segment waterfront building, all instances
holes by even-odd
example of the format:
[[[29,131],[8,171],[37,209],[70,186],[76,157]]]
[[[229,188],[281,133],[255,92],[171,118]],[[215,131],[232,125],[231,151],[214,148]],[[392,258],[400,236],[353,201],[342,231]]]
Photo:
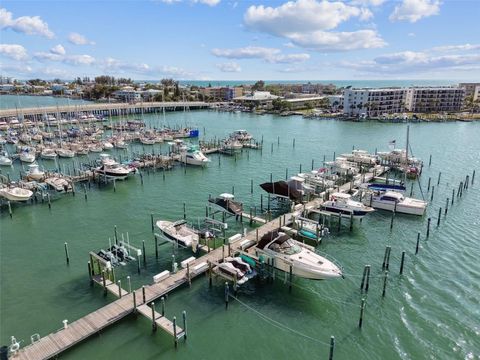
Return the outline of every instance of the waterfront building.
[[[444,112],[459,111],[462,107],[465,96],[465,88],[454,86],[441,86],[439,87],[412,87],[407,90],[406,103],[406,108],[410,111],[415,113]]]
[[[271,108],[273,100],[280,98],[279,96],[274,95],[267,91],[254,91],[253,93],[247,94],[243,96],[237,97],[233,99],[236,102],[238,102],[248,106],[250,105],[258,107]]]
[[[234,99],[243,95],[243,87],[206,87],[199,90],[203,95],[211,98],[218,101],[230,101]]]
[[[121,101],[124,102],[130,102],[128,103],[134,102],[141,101],[141,93],[135,90],[134,89],[134,88],[130,86],[126,86],[119,90],[114,92],[113,95],[116,99]]]
[[[479,99],[480,89],[480,83],[460,83],[459,86],[465,89],[465,98],[472,97],[473,97],[473,101],[475,101]]]
[[[291,104],[291,110],[295,110],[307,108],[308,107],[313,108],[319,105],[321,101],[326,97],[322,96],[315,96],[313,97],[301,97],[297,98],[285,99],[285,101]]]
[[[350,116],[361,116],[374,117],[386,114],[403,113],[405,109],[406,94],[407,90],[404,88],[348,88],[344,90],[343,101],[343,109],[344,113]]]

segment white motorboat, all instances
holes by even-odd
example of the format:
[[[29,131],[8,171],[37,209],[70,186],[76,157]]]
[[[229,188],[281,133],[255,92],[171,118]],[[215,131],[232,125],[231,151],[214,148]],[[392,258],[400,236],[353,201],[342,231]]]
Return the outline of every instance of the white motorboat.
[[[88,148],[90,152],[96,153],[100,153],[104,150],[101,144],[91,144]]]
[[[27,177],[34,180],[40,180],[45,177],[45,172],[40,170],[38,164],[31,164],[27,167],[29,167],[29,169],[27,173]]]
[[[0,145],[3,145],[7,143],[7,140],[2,136],[0,136]]]
[[[59,157],[64,158],[72,158],[75,156],[75,152],[71,150],[62,148],[58,148],[60,149],[56,149],[56,153],[57,153]]]
[[[0,189],[0,195],[10,201],[26,201],[30,199],[33,195],[33,192],[29,190],[14,186],[10,186],[12,187],[5,187]]]
[[[278,231],[273,231],[264,235],[254,248],[256,255],[267,260],[273,261],[273,266],[278,269],[288,273],[291,266],[293,275],[309,279],[318,280],[330,279],[342,277],[342,271],[334,262],[316,253],[313,247],[294,240],[286,234]]]
[[[184,150],[180,153],[181,158],[181,162],[184,163],[191,165],[200,166],[206,166],[210,161],[211,160],[202,153],[197,147],[193,146],[191,146]]]
[[[341,215],[343,217],[350,218],[352,215],[354,219],[362,218],[369,213],[373,212],[375,210],[373,208],[365,205],[360,202],[354,201],[351,199],[351,195],[337,192],[332,194],[329,200],[324,202],[321,206],[321,210],[331,214],[337,215]]]
[[[118,163],[113,159],[111,158],[109,154],[100,154],[101,166],[97,167],[95,170],[96,173],[110,179],[123,180],[127,178],[132,171],[133,170]]]
[[[112,149],[113,149],[114,145],[113,147],[113,144],[107,141],[106,141],[102,143],[103,149],[107,150]]]
[[[10,158],[6,152],[0,154],[0,166],[11,166],[13,162],[11,158]]]
[[[128,148],[128,144],[124,141],[122,140],[118,140],[116,141],[115,141],[113,145],[114,145],[115,148],[122,149],[126,149]]]
[[[185,247],[191,247],[196,249],[199,241],[199,235],[192,229],[188,226],[185,220],[182,220],[174,222],[160,220],[156,222],[156,225],[160,230],[165,237]]]
[[[389,190],[384,192],[380,191],[374,191],[364,197],[364,203],[374,208],[384,210],[413,215],[424,215],[427,206],[427,202],[422,200],[406,197],[401,192]]]
[[[32,163],[35,161],[35,154],[34,152],[26,151],[22,151],[19,158],[21,162]]]
[[[69,181],[62,177],[54,176],[46,178],[44,182],[52,188],[57,192],[61,193],[65,192],[69,192],[73,190],[72,185]]]
[[[154,138],[145,137],[141,137],[140,140],[141,143],[145,145],[154,145],[156,143],[156,139]]]
[[[245,261],[242,257],[226,257],[223,262],[214,267],[213,271],[217,273],[221,273],[223,277],[229,278],[240,286],[246,282],[257,275],[257,272],[252,268],[250,264]]]
[[[57,154],[55,150],[50,148],[45,148],[41,153],[41,158],[44,159],[48,160],[52,160],[56,159],[58,155]]]
[[[251,134],[250,134],[245,130],[237,130],[230,134],[230,138],[237,140],[241,142],[247,142],[251,140],[253,138]]]
[[[243,147],[243,145],[239,140],[233,139],[230,138],[230,139],[225,140],[222,146],[222,149],[226,151],[231,151],[236,152],[240,151]]]

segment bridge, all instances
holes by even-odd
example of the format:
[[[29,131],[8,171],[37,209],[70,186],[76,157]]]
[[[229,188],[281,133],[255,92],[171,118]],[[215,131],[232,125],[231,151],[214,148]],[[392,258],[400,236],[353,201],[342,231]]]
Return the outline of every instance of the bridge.
[[[0,109],[0,119],[6,119],[10,117],[16,117],[20,119],[27,118],[35,120],[39,120],[46,116],[51,115],[57,117],[74,116],[77,114],[89,114],[110,116],[134,114],[151,113],[166,111],[170,111],[196,109],[202,109],[209,108],[211,104],[204,102],[197,101],[193,102],[185,102],[150,102],[128,103],[91,103],[68,105],[62,105],[42,107]]]

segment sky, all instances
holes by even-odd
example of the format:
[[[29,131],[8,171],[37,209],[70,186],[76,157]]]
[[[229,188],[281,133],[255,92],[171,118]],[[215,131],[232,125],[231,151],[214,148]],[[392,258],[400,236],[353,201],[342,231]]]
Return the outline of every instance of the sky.
[[[107,0],[99,1],[79,0],[49,1],[1,0],[0,5],[0,75],[22,79],[39,78],[50,79],[56,78],[67,79],[104,74],[146,80],[158,80],[166,77],[184,80],[304,80],[419,79],[450,79],[480,82],[480,38],[478,30],[480,0],[174,0]]]

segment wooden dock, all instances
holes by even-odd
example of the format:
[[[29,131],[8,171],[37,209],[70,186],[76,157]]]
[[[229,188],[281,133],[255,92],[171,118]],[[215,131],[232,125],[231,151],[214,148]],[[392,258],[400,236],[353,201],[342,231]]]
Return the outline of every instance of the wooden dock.
[[[57,356],[61,353],[136,311],[151,319],[152,315],[152,310],[147,304],[163,296],[208,270],[208,264],[220,262],[224,256],[228,256],[240,249],[240,244],[245,240],[257,241],[265,234],[288,224],[292,221],[292,217],[303,211],[298,209],[295,213],[289,213],[266,223],[254,231],[249,232],[246,237],[239,238],[231,242],[228,247],[224,245],[204,255],[189,263],[189,267],[170,275],[160,282],[138,289],[131,294],[110,281],[106,282],[106,290],[118,297],[121,292],[121,297],[115,301],[75,321],[64,328],[44,337],[37,341],[21,349],[15,358],[23,360],[36,360],[47,359]],[[182,328],[178,327],[176,333],[173,329],[173,323],[155,311],[155,324],[170,334],[175,337],[175,344],[179,336],[184,336]],[[318,207],[323,201],[320,197],[300,207],[305,211]],[[97,276],[92,279],[103,287],[103,278]],[[348,183],[338,189],[344,192],[350,190],[350,184]],[[375,174],[365,174],[365,181],[371,180]],[[383,168],[381,174],[387,169]]]

